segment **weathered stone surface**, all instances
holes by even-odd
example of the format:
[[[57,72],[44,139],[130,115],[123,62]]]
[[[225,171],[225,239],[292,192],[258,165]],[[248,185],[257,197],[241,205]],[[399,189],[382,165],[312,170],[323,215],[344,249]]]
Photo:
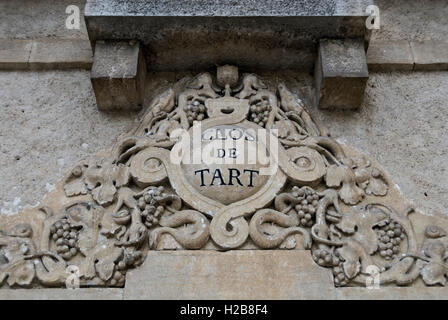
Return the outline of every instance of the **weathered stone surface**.
[[[281,0],[274,2],[267,0],[255,1],[251,0],[247,0],[235,2],[229,1],[203,0],[187,2],[180,0],[135,0],[131,1],[101,0],[88,0],[86,10],[89,15],[95,14],[105,16],[111,15],[124,16],[128,14],[136,16],[215,16],[233,16],[237,17],[246,16],[311,16],[354,15],[361,15],[365,13],[365,7],[371,3],[371,1],[364,0],[353,1],[327,0],[323,1],[313,0],[299,0],[295,1]]]
[[[30,56],[32,45],[32,41],[28,40],[16,40],[0,39],[0,70],[22,70],[28,68],[28,61]]]
[[[71,69],[75,68],[86,69],[90,69],[92,65],[92,51],[90,47],[90,42],[86,40],[69,39],[65,40],[61,39],[39,39],[33,41],[31,52],[29,59],[29,65],[31,70],[56,69]]]
[[[106,39],[137,39],[143,44],[146,60],[153,70],[193,70],[213,68],[215,64],[233,63],[243,67],[253,67],[279,70],[288,68],[312,70],[317,42],[320,38],[337,38],[346,37],[363,39],[365,35],[365,8],[373,2],[369,0],[353,1],[328,0],[324,1],[241,1],[237,2],[205,0],[197,1],[118,1],[114,0],[102,1],[91,0],[86,3],[85,13],[87,29],[91,40]]]
[[[410,44],[415,63],[414,70],[448,70],[448,41],[432,41],[428,40],[418,42],[412,40]]]
[[[369,46],[366,58],[369,69],[369,71],[411,71],[414,67],[414,61],[409,41],[405,40],[397,41],[379,41],[371,42]]]
[[[448,26],[446,22],[447,2],[443,0],[412,0],[408,1],[396,0],[375,0],[374,4],[378,6],[380,10],[381,27],[372,33],[372,40],[397,40],[420,41],[431,39],[434,40],[447,40]]]
[[[384,287],[379,289],[353,288],[341,288],[335,289],[335,298],[338,300],[444,300],[448,299],[448,288],[432,287]]]
[[[81,286],[102,286],[119,287],[124,285],[127,271],[140,266],[153,251],[167,249],[159,246],[163,235],[170,235],[181,249],[203,249],[211,242],[219,250],[241,249],[251,242],[258,249],[297,248],[297,239],[290,237],[300,233],[304,249],[310,249],[310,257],[317,265],[326,269],[335,286],[365,286],[374,268],[382,286],[411,285],[416,286],[446,285],[445,269],[439,267],[448,244],[447,225],[442,221],[426,219],[416,227],[408,216],[417,211],[402,195],[380,166],[369,158],[335,140],[313,119],[301,98],[293,93],[281,82],[270,86],[255,74],[246,72],[240,79],[237,67],[218,67],[217,77],[206,72],[171,86],[154,98],[150,106],[132,131],[120,137],[111,150],[96,154],[80,162],[68,172],[39,207],[29,208],[17,215],[0,216],[2,249],[1,253],[0,280],[10,287],[27,287],[34,283],[44,286],[63,286],[68,278],[67,265],[78,267]],[[268,152],[267,158],[240,158],[249,142]],[[177,138],[181,127],[188,134],[186,140]],[[236,262],[235,268],[247,269],[244,262]],[[338,66],[329,65],[329,73],[336,73]],[[198,147],[211,145],[204,155]],[[266,140],[262,128],[273,134]],[[191,159],[191,153],[202,157]],[[273,171],[265,171],[267,164]]]
[[[34,39],[45,38],[68,39],[83,39],[88,40],[85,23],[83,17],[83,9],[86,0],[60,0],[56,1],[50,0],[44,0],[37,2],[30,3],[29,0],[18,0],[14,1],[0,1],[0,39]],[[65,27],[65,23],[68,16],[65,9],[70,5],[75,5],[79,7],[80,11],[80,29],[69,29]]]
[[[98,41],[95,46],[94,60],[91,73],[91,79],[97,102],[98,108],[103,110],[120,109],[140,109],[142,104],[144,83],[146,75],[146,66],[142,54],[140,46],[138,42],[110,42]]]
[[[80,289],[8,289],[0,290],[0,300],[121,300],[123,297],[123,289],[119,288],[84,288]]]
[[[387,163],[387,158],[393,159],[392,171],[396,178],[403,179],[414,179],[408,183],[399,183],[407,189],[402,191],[408,195],[427,192],[427,202],[444,212],[445,199],[437,199],[436,195],[442,193],[445,187],[443,170],[446,166],[443,157],[445,141],[443,139],[445,114],[443,93],[445,93],[444,76],[441,72],[430,74],[422,72],[411,74],[376,74],[376,80],[368,84],[373,88],[368,94],[368,102],[361,112],[357,113],[360,117],[355,121],[346,113],[341,112],[335,113],[334,119],[325,121],[346,128],[338,131],[338,136],[342,136],[340,140],[354,145]],[[33,114],[26,111],[24,115],[20,117],[21,108],[28,104],[29,97],[25,96],[24,101],[20,99],[8,99],[6,107],[17,107],[11,113],[17,112],[19,121],[28,120]],[[424,234],[424,228],[429,221],[427,215],[413,227],[420,237]],[[25,73],[3,73],[2,78],[10,79],[9,75],[18,76],[21,87],[25,86],[21,82]],[[400,297],[408,290],[404,288],[399,290],[390,290]],[[436,152],[427,152],[429,146],[439,142]],[[427,178],[428,183],[423,182],[415,176],[420,172]],[[435,289],[437,295],[442,295],[444,291],[437,288],[429,288],[427,292]],[[6,136],[9,144],[18,141],[17,137],[9,140],[11,133]],[[38,99],[45,95],[41,92],[32,91]],[[8,153],[8,160],[12,157],[10,148],[6,148],[3,152]],[[50,79],[48,88],[54,89],[54,80]],[[419,153],[429,153],[427,161]],[[354,294],[362,295],[362,290],[353,290]],[[397,133],[402,132],[406,134],[397,134],[402,137],[399,142],[396,138]],[[72,133],[68,127],[65,131],[69,137]],[[405,173],[397,163],[402,163],[402,167],[407,167]],[[13,88],[13,84],[5,83],[6,88]],[[45,99],[45,104],[52,105],[51,100]],[[390,150],[392,145],[394,152],[382,152],[386,149]],[[54,114],[44,119],[54,120]],[[12,129],[11,124],[5,124],[5,128]],[[32,130],[33,128],[23,126],[23,130]],[[68,87],[60,86],[62,93]],[[375,150],[371,145],[381,145]],[[407,108],[414,112],[402,112]],[[431,181],[432,174],[438,176]],[[417,242],[425,241],[422,236]],[[96,124],[95,131],[101,131]],[[407,154],[398,155],[400,151]],[[40,78],[44,75],[40,74],[36,78]],[[428,94],[432,98],[427,100]],[[34,161],[32,167],[36,168]],[[14,93],[19,90],[14,88]],[[388,296],[386,291],[383,296]],[[408,118],[404,122],[403,117]],[[352,291],[348,289],[342,292]]]
[[[299,288],[292,294],[287,297],[283,298],[282,295],[272,297],[273,293],[266,289],[258,294],[256,298],[250,297],[246,299],[304,299],[309,300],[313,299],[336,300],[422,300],[426,299],[435,300],[446,300],[448,297],[448,292],[447,288],[426,288],[422,287],[416,288],[403,287],[399,288],[384,288],[376,289],[354,288],[334,288],[321,283],[318,281],[315,285],[304,288]],[[124,300],[147,299],[164,299],[160,297],[153,298],[154,292],[147,296],[155,288],[148,284],[149,287],[143,296],[135,297],[133,293],[126,289],[106,288],[86,288],[73,290],[69,289],[4,289],[0,290],[0,300]],[[201,288],[199,294],[195,292],[195,297],[205,295],[206,290],[212,290],[216,287],[208,287],[209,282],[204,279],[205,286]],[[174,284],[170,291],[176,291],[180,284],[186,284],[187,279],[183,279],[179,282]],[[185,298],[181,295],[176,294],[169,299],[180,299]],[[205,260],[203,259],[195,259],[191,266]],[[246,292],[243,291],[230,296],[237,296],[242,295]],[[140,289],[146,280],[146,278],[139,283]],[[178,260],[177,267],[181,266],[183,262]],[[175,275],[178,277],[186,273],[181,272]],[[182,255],[176,255],[177,259],[181,259]],[[286,274],[281,279],[287,279]],[[162,286],[161,290],[168,289]],[[294,273],[289,275],[294,278]],[[156,283],[162,281],[157,279]],[[203,299],[210,299],[208,296]],[[159,275],[165,275],[165,272]],[[154,279],[154,276],[148,279]],[[218,279],[224,279],[223,276]],[[184,286],[183,289],[189,289]],[[188,261],[193,262],[190,258]],[[248,291],[246,286],[244,289]],[[259,283],[263,281],[256,281]]]
[[[125,299],[298,299],[303,298],[314,299],[322,299],[334,297],[334,290],[331,273],[326,270],[318,269],[307,252],[298,250],[285,251],[260,251],[243,250],[227,252],[207,251],[191,251],[153,252],[149,253],[145,263],[137,270],[128,273],[126,283],[124,295]]]
[[[334,108],[349,109],[358,108],[362,102],[365,88],[368,77],[368,73],[363,41],[359,40],[321,40],[319,44],[319,50],[315,68],[316,97],[316,101],[320,108]]]
[[[355,288],[351,287],[347,288],[334,288],[318,282],[316,284],[296,291],[297,296],[291,295],[283,299],[305,299],[309,300],[313,299],[336,300],[424,300],[428,299],[433,300],[446,300],[448,297],[448,288],[431,287],[429,288],[421,287],[415,288],[405,287],[395,288],[391,287],[376,289]],[[123,300],[150,299],[146,294],[154,289],[150,286],[144,296],[136,298],[130,293],[124,294],[130,290],[117,288],[86,288],[73,290],[69,289],[4,289],[0,290],[0,300]],[[278,297],[271,297],[268,289],[260,293],[258,299],[281,299],[281,295]],[[175,295],[173,299],[181,299],[184,297]],[[204,259],[196,259],[194,263],[198,263]],[[209,288],[204,287],[200,289],[203,292]],[[180,261],[177,267],[184,262]],[[140,287],[146,279],[143,279]],[[181,255],[175,256],[180,259]],[[179,283],[185,283],[185,280]],[[163,299],[158,297],[154,299]],[[286,279],[286,275],[282,278]]]
[[[48,39],[22,40],[15,39],[13,40],[4,39],[0,41],[0,70],[38,70],[61,69],[90,69],[92,62],[92,52],[90,48],[90,43],[88,40]]]

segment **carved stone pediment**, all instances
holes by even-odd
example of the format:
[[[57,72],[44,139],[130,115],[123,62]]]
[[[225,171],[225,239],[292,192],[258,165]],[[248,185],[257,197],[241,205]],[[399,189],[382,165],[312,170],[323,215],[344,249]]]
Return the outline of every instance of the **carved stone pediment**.
[[[300,98],[291,93],[283,83],[271,89],[255,74],[239,75],[236,67],[219,67],[217,78],[208,73],[200,74],[180,89],[170,88],[155,98],[137,126],[127,134],[122,136],[108,152],[95,155],[78,163],[45,199],[41,207],[29,209],[15,216],[0,216],[0,282],[6,286],[65,286],[75,272],[81,286],[123,286],[127,269],[140,266],[149,250],[186,249],[220,250],[237,249],[308,249],[317,265],[332,269],[336,286],[366,286],[373,273],[377,273],[382,284],[405,285],[421,282],[427,285],[446,285],[447,221],[439,219],[436,225],[415,212],[380,166],[367,157],[331,138],[320,124],[315,121]]]

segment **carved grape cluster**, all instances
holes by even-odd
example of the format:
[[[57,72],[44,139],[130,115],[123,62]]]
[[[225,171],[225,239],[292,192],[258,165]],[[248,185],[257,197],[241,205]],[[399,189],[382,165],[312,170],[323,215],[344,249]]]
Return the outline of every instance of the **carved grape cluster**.
[[[300,203],[295,206],[296,211],[300,220],[299,221],[299,225],[303,227],[310,227],[314,224],[315,216],[316,211],[318,206],[319,195],[311,188],[307,187],[298,188],[297,186],[294,186],[291,192],[294,197],[299,199]]]
[[[268,120],[270,112],[272,111],[272,107],[269,105],[267,105],[265,101],[261,101],[256,104],[251,106],[250,109],[249,116],[249,120],[257,124],[262,127],[266,127],[265,126]]]
[[[316,249],[312,251],[312,256],[314,261],[321,266],[327,267],[339,265],[340,261],[339,256],[338,258],[337,253],[332,254],[329,250],[323,249]]]
[[[189,124],[192,125],[194,120],[200,121],[204,119],[205,117],[205,113],[206,109],[203,103],[202,103],[197,100],[193,101],[190,101],[184,108]]]
[[[71,226],[67,218],[63,218],[54,223],[50,228],[50,233],[52,238],[56,244],[56,251],[63,259],[68,260],[75,256],[78,252],[78,233],[76,229]]]
[[[390,260],[396,257],[400,250],[400,246],[401,242],[405,237],[402,226],[398,223],[391,220],[387,220],[380,223],[375,230],[377,234],[379,243],[379,252],[380,256],[386,260]]]
[[[344,286],[348,284],[349,280],[345,274],[344,269],[343,271],[342,261],[341,263],[333,267],[332,271],[333,273],[335,286]]]
[[[139,198],[138,205],[141,211],[141,215],[143,219],[143,223],[144,223],[146,227],[150,228],[157,225],[161,216],[165,210],[164,206],[160,205],[159,204],[156,198],[161,196],[164,191],[164,186],[160,186],[156,188],[149,191]]]
[[[126,272],[126,270],[130,268],[134,268],[139,266],[143,263],[144,259],[143,253],[139,251],[129,250],[125,250],[121,259],[115,262],[116,267],[113,275],[110,280],[110,284],[114,286],[121,285],[124,283]]]
[[[119,286],[123,284],[124,283],[126,271],[124,271],[116,270],[113,275],[111,279],[110,280],[110,284],[113,286]]]

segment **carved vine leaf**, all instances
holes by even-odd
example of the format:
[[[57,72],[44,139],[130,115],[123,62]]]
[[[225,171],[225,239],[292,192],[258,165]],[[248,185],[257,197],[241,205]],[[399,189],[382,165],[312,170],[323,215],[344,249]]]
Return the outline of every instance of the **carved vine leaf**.
[[[366,194],[370,195],[381,196],[386,196],[388,189],[388,184],[383,173],[377,167],[372,167],[370,161],[363,157],[358,157],[360,158],[353,159],[354,163],[353,168],[356,178],[357,183],[361,188],[365,190]]]
[[[359,187],[365,190],[368,186],[370,181],[370,175],[369,168],[355,168],[353,170],[356,177],[356,181]]]
[[[9,286],[12,286],[16,284],[20,286],[26,286],[30,285],[34,278],[35,274],[35,267],[33,262],[29,260],[25,260],[24,257],[28,254],[33,253],[34,247],[30,239],[24,238],[5,236],[0,238],[0,246],[3,247],[1,251],[0,278],[0,285],[6,279]]]
[[[339,187],[342,181],[345,172],[344,168],[341,167],[336,165],[332,165],[328,167],[326,177],[325,176],[326,183],[328,187]]]
[[[82,178],[83,172],[87,165],[85,164],[83,165],[81,164],[72,169],[72,170],[69,177],[66,180],[64,186],[64,190],[67,197],[77,196],[82,194],[83,195],[87,194],[88,190],[83,179]]]
[[[112,277],[115,267],[115,263],[122,255],[123,250],[119,247],[115,246],[113,242],[105,241],[99,242],[99,235],[100,221],[102,220],[103,208],[98,206],[92,207],[87,203],[78,203],[67,209],[67,215],[71,223],[74,227],[79,228],[77,245],[80,251],[85,257],[83,264],[80,268],[82,276],[86,279],[91,279],[97,275],[102,281],[107,281]]]
[[[426,238],[422,245],[422,251],[425,256],[422,260],[426,261],[428,263],[421,269],[420,273],[425,284],[430,285],[434,285],[439,284],[445,287],[446,281],[446,276],[448,276],[448,265],[444,262],[448,257],[446,246],[447,237],[446,236],[446,232],[441,228],[437,226],[428,226],[425,231]]]
[[[344,214],[340,222],[335,226],[339,229],[344,232],[352,235],[352,238],[359,242],[366,252],[370,255],[377,251],[378,247],[378,240],[377,235],[373,229],[373,227],[383,220],[387,218],[387,215],[379,209],[375,210],[357,210],[355,209],[345,214]]]
[[[371,176],[369,184],[368,184],[366,189],[366,193],[370,195],[372,194],[378,196],[384,196],[387,194],[388,190],[388,185],[384,177],[383,173],[376,168],[371,168]]]
[[[6,273],[8,274],[8,278],[7,282],[10,287],[16,284],[20,286],[26,286],[30,285],[35,275],[35,270],[34,265],[32,261],[21,261],[7,269]]]
[[[87,188],[83,180],[78,179],[72,181],[68,183],[64,186],[65,194],[69,197],[80,195],[82,194],[83,195],[87,194]]]
[[[446,280],[445,276],[448,276],[447,271],[446,273],[446,268],[440,260],[440,259],[434,260],[436,259],[430,259],[433,260],[423,267],[420,273],[422,277],[422,278],[426,285],[434,285],[439,284],[443,286],[445,286],[446,282]]]
[[[115,164],[109,159],[101,158],[103,159],[92,159],[87,163],[83,163],[77,166],[72,170],[71,174],[66,180],[64,186],[64,190],[67,197],[70,197],[88,193],[88,190],[91,190],[92,196],[100,205],[105,205],[110,204],[113,200],[118,188],[127,184],[129,180],[129,167],[122,164]]]
[[[113,200],[118,187],[126,185],[129,180],[129,167],[122,164],[117,165],[104,161],[102,163],[88,168],[85,173],[86,177],[85,181],[89,190],[92,190],[92,197],[101,205],[105,205],[110,204]]]
[[[338,192],[341,199],[347,204],[354,205],[361,201],[364,195],[364,191],[357,184],[357,178],[355,174],[352,169],[345,165],[330,165],[327,169],[325,180],[328,187],[339,187],[342,183],[342,186]]]
[[[421,272],[422,278],[426,285],[434,285],[439,284],[445,287],[446,281],[445,275],[447,275],[446,271],[445,273],[445,268],[434,262],[430,262],[424,267],[423,268]]]

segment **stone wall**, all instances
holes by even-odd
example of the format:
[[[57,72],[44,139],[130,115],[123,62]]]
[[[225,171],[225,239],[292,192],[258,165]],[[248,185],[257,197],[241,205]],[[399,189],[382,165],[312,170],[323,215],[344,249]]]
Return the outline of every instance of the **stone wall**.
[[[101,112],[97,109],[88,71],[83,70],[57,71],[0,71],[0,164],[0,213],[11,215],[27,206],[36,206],[70,167],[86,156],[111,147],[117,137],[131,128],[141,112]],[[311,111],[338,141],[356,148],[381,164],[406,197],[414,202],[422,213],[448,216],[448,165],[447,161],[448,139],[446,94],[448,90],[448,71],[437,72],[397,72],[387,73],[371,72],[362,106],[354,111],[319,110],[311,106]],[[83,5],[84,1],[59,1],[56,5],[51,1],[14,1],[0,0],[0,39],[12,38],[27,39],[43,38],[60,39],[87,39],[84,23],[78,32],[64,29],[65,7],[70,4]],[[446,1],[382,1],[374,1],[380,6],[383,28],[373,33],[372,40],[445,40],[448,28],[445,22]],[[290,70],[278,72],[268,72],[253,69],[271,85],[283,80],[291,90],[303,96],[310,107],[315,92],[311,75]],[[193,75],[187,72],[179,73],[160,72],[147,74],[145,106],[148,106],[154,96],[177,81]],[[86,298],[124,298],[123,289],[89,289],[84,292]],[[335,290],[329,298],[356,298],[362,293],[356,288]],[[383,298],[406,296],[399,288],[375,293]],[[444,288],[426,293],[428,297],[447,296]],[[323,287],[318,287],[309,297],[319,298]],[[50,298],[57,298],[61,293],[57,291],[47,291]],[[16,290],[17,297],[29,293]],[[409,293],[407,297],[421,297],[417,294]],[[37,297],[30,291],[30,298]]]
[[[0,169],[2,183],[0,189],[0,212],[9,213],[14,212],[27,205],[36,205],[42,197],[62,175],[66,169],[88,154],[111,146],[116,136],[130,128],[136,113],[111,113],[99,112],[96,108],[88,71],[68,71],[22,72],[0,72],[0,94],[1,120],[0,135],[1,147],[0,160],[3,165]],[[448,214],[448,202],[445,195],[448,190],[448,178],[446,158],[447,140],[446,118],[447,114],[446,99],[448,72],[418,72],[396,73],[372,73],[369,80],[364,103],[358,111],[314,111],[334,136],[370,155],[381,163],[399,185],[406,197],[413,199],[428,213]],[[51,1],[32,2],[23,0],[11,2],[2,0],[0,4],[2,15],[0,31],[0,38],[87,38],[84,23],[79,31],[62,28],[65,19],[65,7],[69,4],[83,5],[84,1],[58,1],[57,6]],[[372,40],[397,39],[415,40],[444,39],[448,30],[443,13],[447,6],[445,1],[427,1],[423,6],[421,1],[374,1],[381,9],[382,28],[372,34]],[[157,76],[161,83],[167,84],[183,76],[160,72]],[[307,96],[311,96],[311,81],[297,84]],[[293,82],[304,76],[285,72],[286,78]],[[278,74],[268,74],[267,77],[276,78]],[[150,100],[153,92],[149,92],[146,101]]]
[[[54,183],[62,177],[66,170],[87,155],[111,146],[115,138],[120,134],[130,129],[136,115],[131,113],[121,114],[99,112],[96,105],[88,71],[80,71],[10,72],[0,72],[0,92],[1,124],[0,129],[1,151],[0,156],[2,165],[0,173],[2,183],[1,196],[1,212],[6,214],[15,212],[26,205],[36,205],[47,192],[52,190]]]

